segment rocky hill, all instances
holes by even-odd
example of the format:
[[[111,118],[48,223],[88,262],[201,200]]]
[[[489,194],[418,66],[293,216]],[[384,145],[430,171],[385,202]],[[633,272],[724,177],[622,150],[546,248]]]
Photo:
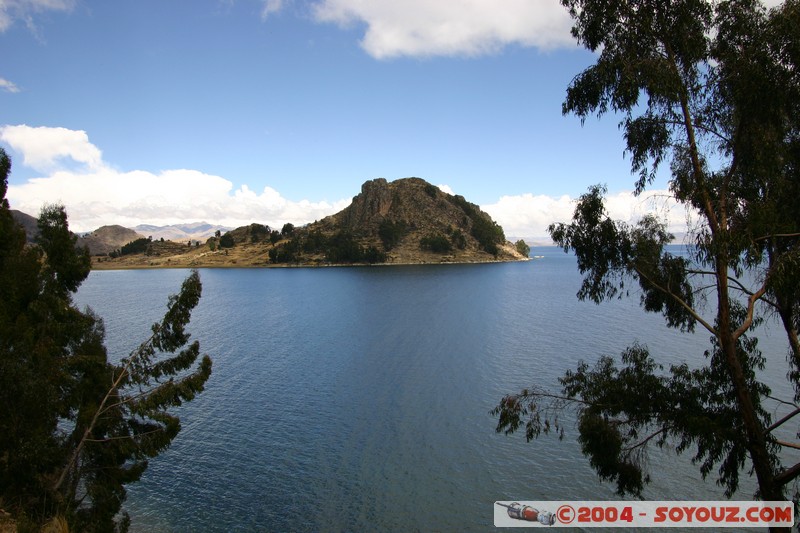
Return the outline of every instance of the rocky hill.
[[[78,238],[77,246],[88,247],[89,251],[91,255],[101,255],[108,254],[135,240],[142,238],[142,235],[130,229],[117,225],[111,225],[107,226],[102,226],[93,232]]]
[[[448,194],[420,178],[407,178],[389,182],[383,178],[366,182],[351,204],[339,213],[300,228],[287,224],[280,230],[256,223],[241,227],[209,239],[204,243],[178,243],[153,239],[146,242],[142,252],[122,254],[118,257],[98,258],[95,264],[97,268],[252,266],[293,266],[300,265],[457,263],[525,260],[512,244],[506,241],[502,228],[477,206],[458,196]]]
[[[522,259],[511,244],[506,242],[502,228],[477,206],[458,196],[447,194],[435,186],[419,178],[400,179],[392,182],[379,178],[364,183],[360,192],[343,211],[296,231],[293,236],[270,251],[270,258],[273,263],[399,263],[472,262]]]

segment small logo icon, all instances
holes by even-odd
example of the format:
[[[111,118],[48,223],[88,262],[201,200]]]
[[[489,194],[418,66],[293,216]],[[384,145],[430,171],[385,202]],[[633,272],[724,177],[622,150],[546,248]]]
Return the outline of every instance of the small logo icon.
[[[569,505],[563,505],[556,510],[556,515],[560,523],[569,524],[575,519],[576,513],[573,507]]]
[[[555,523],[556,517],[553,513],[546,511],[541,511],[535,508],[515,502],[511,503],[510,505],[499,502],[495,502],[496,504],[506,508],[507,510],[508,516],[514,519],[532,522],[538,522],[543,525],[552,525]]]

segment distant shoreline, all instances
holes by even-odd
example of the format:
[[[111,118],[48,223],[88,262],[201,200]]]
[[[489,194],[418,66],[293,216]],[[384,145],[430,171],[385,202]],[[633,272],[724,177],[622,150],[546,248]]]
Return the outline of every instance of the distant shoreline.
[[[374,267],[413,266],[471,265],[528,262],[534,258],[528,258],[504,260],[464,261],[398,262],[372,263],[334,263],[276,264],[202,264],[198,263],[192,264],[171,264],[167,263],[151,264],[130,263],[122,264],[111,260],[97,262],[93,257],[92,266],[92,271],[137,270],[184,269],[250,269],[313,268]]]

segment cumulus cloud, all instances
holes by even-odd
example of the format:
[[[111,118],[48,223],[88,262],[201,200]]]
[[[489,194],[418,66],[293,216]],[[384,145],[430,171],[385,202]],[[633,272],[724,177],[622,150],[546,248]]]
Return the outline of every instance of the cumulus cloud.
[[[204,221],[234,227],[257,222],[279,227],[288,222],[301,225],[337,212],[350,204],[347,199],[334,202],[292,201],[282,197],[279,192],[269,187],[257,192],[244,185],[235,191],[232,182],[224,178],[189,169],[175,169],[158,172],[136,170],[124,172],[116,169],[103,160],[101,151],[90,142],[85,132],[57,128],[20,126],[0,126],[0,141],[22,156],[22,164],[44,174],[19,185],[9,184],[7,196],[12,207],[36,216],[44,203],[62,203],[67,208],[72,229],[79,232],[91,231],[103,225],[116,224],[131,227],[141,224],[165,225],[178,223]]]
[[[100,150],[89,142],[87,132],[65,129],[67,128],[31,127],[26,125],[0,126],[0,139],[16,151],[23,154],[25,165],[39,171],[45,171],[50,170],[70,159],[76,162],[85,164],[92,168],[96,168],[102,164],[102,154]]]
[[[12,82],[3,78],[0,78],[0,90],[4,90],[4,91],[12,93],[17,93],[21,90]]]
[[[164,225],[203,221],[234,227],[257,222],[280,228],[286,221],[299,226],[340,211],[350,203],[349,198],[334,202],[287,199],[269,185],[258,192],[245,185],[235,190],[232,182],[222,177],[190,169],[174,169],[157,172],[143,170],[119,171],[103,160],[101,150],[91,143],[86,132],[60,128],[20,126],[0,126],[0,141],[21,157],[22,164],[42,174],[22,184],[10,184],[7,195],[12,207],[36,216],[44,203],[63,203],[68,211],[72,228],[77,232],[91,231],[103,225],[116,224],[131,227],[141,224]],[[557,197],[527,193],[500,197],[496,203],[482,206],[504,229],[507,236],[549,241],[546,227],[553,222],[567,222],[571,219],[576,199],[566,195]],[[685,209],[674,201],[668,191],[652,190],[635,197],[630,191],[606,195],[606,208],[612,218],[633,224],[645,214],[651,213],[666,221],[671,232],[678,234],[685,232],[689,218]],[[440,183],[440,190],[453,194],[453,188]]]
[[[69,11],[75,6],[75,0],[0,0],[0,32],[4,32],[18,19],[24,20],[28,26],[32,26],[32,16],[47,11]]]
[[[538,241],[549,241],[548,226],[553,223],[570,222],[575,208],[576,199],[566,195],[557,197],[527,193],[513,196],[502,196],[495,204],[481,206],[503,228],[507,236],[532,238]],[[606,195],[606,210],[612,219],[634,224],[647,214],[652,214],[667,224],[669,231],[677,235],[687,232],[687,228],[695,222],[695,218],[681,205],[677,203],[667,190],[650,190],[636,196],[631,192],[625,191]]]
[[[378,59],[406,56],[475,56],[493,53],[508,45],[516,45],[548,49],[575,44],[570,34],[571,21],[566,11],[557,0],[452,0],[441,2],[426,0],[405,0],[401,2],[394,0],[322,0],[313,7],[317,21],[337,24],[345,28],[357,24],[365,24],[366,28],[361,44],[367,53]]]

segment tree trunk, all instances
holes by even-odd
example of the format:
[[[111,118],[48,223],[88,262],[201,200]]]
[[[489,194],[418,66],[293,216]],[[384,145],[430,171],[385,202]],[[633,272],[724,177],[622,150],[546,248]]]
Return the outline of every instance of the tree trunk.
[[[747,448],[757,477],[761,499],[765,501],[784,501],[785,497],[781,486],[775,481],[775,474],[769,452],[764,428],[759,419],[755,407],[736,348],[737,341],[731,321],[727,273],[728,263],[723,253],[717,262],[718,304],[718,339],[736,395],[747,438]],[[788,532],[792,528],[778,527],[770,527],[771,532]]]

